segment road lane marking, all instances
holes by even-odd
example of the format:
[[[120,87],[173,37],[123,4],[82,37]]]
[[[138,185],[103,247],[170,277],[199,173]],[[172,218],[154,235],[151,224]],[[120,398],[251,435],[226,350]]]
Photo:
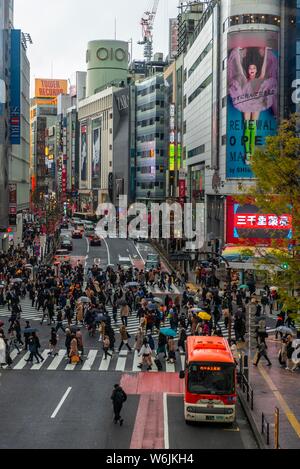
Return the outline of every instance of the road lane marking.
[[[182,353],[181,355],[181,360],[182,370],[185,371],[186,365],[185,361],[186,361],[185,353],[184,356]]]
[[[51,350],[47,349],[43,351],[42,356],[44,360],[44,361],[42,361],[38,364],[36,364],[31,367],[31,370],[40,370],[42,367],[44,362],[48,357],[48,354],[50,351]]]
[[[103,236],[102,238],[106,246],[108,257],[107,261],[108,265],[111,265],[111,260],[109,248],[106,240]]]
[[[278,401],[291,425],[299,438],[300,438],[300,424],[296,417],[279,391],[274,383],[271,378],[261,366],[259,366],[259,371],[262,376],[265,380],[273,393],[275,397]]]
[[[85,237],[87,244],[87,254],[89,254],[90,250],[90,246],[89,241],[87,237]]]
[[[90,350],[90,351],[86,360],[82,368],[82,371],[90,371],[93,364],[96,358],[98,351],[96,350]]]
[[[59,350],[58,355],[58,356],[54,358],[50,365],[49,365],[47,369],[51,371],[56,370],[64,358],[66,354],[66,351],[64,350]]]
[[[20,370],[24,368],[28,362],[25,361],[29,358],[30,354],[30,352],[27,352],[23,357],[18,363],[18,364],[13,367],[14,370]]]
[[[119,356],[115,370],[116,371],[124,371],[125,369],[128,352],[127,350],[125,351],[121,351],[119,355]]]
[[[168,363],[166,360],[166,372],[169,373],[175,373],[175,364],[173,363]]]
[[[138,352],[136,349],[134,353],[134,358],[132,370],[134,372],[141,372],[141,369],[137,367],[140,363],[140,357],[138,356]]]
[[[59,403],[55,410],[51,416],[51,419],[54,419],[58,413],[63,404],[67,398],[69,394],[72,389],[72,387],[69,387]]]
[[[164,422],[164,441],[165,445],[164,449],[168,450],[169,448],[169,435],[168,420],[168,416],[167,397],[168,397],[167,393],[164,393],[163,396],[163,404]]]
[[[109,367],[111,360],[112,357],[110,356],[109,355],[105,361],[104,355],[103,357],[99,368],[99,371],[107,371]],[[111,354],[111,351],[110,352]]]
[[[143,263],[145,264],[145,260],[142,256],[139,249],[135,244],[136,243],[133,243],[135,248]]]
[[[17,357],[18,353],[16,349],[15,349],[10,353],[10,357],[12,361]],[[2,367],[4,368],[2,369],[7,369],[8,367],[8,365],[6,365]]]

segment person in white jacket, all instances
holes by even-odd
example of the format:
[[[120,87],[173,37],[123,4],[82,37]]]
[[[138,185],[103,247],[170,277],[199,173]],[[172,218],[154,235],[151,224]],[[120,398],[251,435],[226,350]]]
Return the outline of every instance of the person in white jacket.
[[[139,353],[139,357],[142,357],[142,361],[138,367],[138,368],[142,369],[144,364],[148,365],[147,371],[151,371],[152,369],[152,351],[148,343],[147,338],[144,338],[142,347],[141,348]]]

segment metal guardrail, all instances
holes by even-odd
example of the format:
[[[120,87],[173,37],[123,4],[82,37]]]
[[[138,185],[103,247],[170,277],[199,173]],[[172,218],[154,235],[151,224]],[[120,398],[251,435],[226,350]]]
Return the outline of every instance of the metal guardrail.
[[[262,435],[266,435],[266,441],[267,445],[270,445],[270,424],[266,418],[264,414],[265,413],[262,413],[261,424],[261,433]]]
[[[250,407],[253,412],[254,408],[254,393],[253,389],[249,383],[249,382],[246,377],[243,373],[240,373],[239,376],[239,381],[240,387],[242,391],[244,394],[246,393],[247,402],[249,403],[250,401]]]

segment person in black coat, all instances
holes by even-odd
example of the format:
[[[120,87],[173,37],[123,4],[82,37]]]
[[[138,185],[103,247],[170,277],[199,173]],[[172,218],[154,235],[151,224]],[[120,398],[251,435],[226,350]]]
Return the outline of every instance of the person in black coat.
[[[114,384],[114,389],[112,394],[111,399],[113,402],[114,418],[114,422],[116,425],[118,421],[120,422],[120,426],[122,426],[124,421],[121,417],[121,415],[120,415],[123,405],[123,403],[127,400],[127,396],[125,392],[120,385],[116,384],[115,386]]]

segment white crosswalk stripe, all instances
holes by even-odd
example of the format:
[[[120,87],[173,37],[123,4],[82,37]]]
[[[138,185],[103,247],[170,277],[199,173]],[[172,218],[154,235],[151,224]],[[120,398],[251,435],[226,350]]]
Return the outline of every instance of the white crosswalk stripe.
[[[82,368],[82,371],[90,371],[95,360],[98,352],[97,350],[90,350],[87,358]]]

